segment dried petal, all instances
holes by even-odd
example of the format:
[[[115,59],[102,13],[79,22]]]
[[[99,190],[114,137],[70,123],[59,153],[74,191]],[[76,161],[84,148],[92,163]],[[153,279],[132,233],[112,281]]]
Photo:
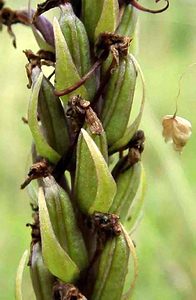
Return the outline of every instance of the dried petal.
[[[165,142],[169,142],[173,143],[173,146],[175,150],[181,152],[183,148],[186,144],[191,135],[192,131],[192,127],[190,122],[187,120],[181,117],[171,115],[167,115],[163,118],[162,122],[163,130],[162,134],[165,139]]]

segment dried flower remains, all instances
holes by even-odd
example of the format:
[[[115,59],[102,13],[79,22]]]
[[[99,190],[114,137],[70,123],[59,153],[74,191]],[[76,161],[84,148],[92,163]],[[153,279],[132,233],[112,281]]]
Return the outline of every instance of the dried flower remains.
[[[164,138],[165,138],[165,142],[169,142],[174,144],[173,145],[174,149],[179,152],[182,152],[183,148],[186,144],[190,137],[192,132],[192,128],[191,123],[187,120],[181,117],[173,115],[167,115],[165,116],[164,116],[162,121],[163,131],[162,133]]]

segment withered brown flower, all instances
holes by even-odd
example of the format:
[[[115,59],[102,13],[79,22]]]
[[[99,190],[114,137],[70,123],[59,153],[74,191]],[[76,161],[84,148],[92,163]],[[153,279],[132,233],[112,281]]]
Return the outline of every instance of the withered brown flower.
[[[164,138],[165,138],[165,142],[168,142],[173,143],[173,146],[176,151],[181,152],[183,148],[186,144],[191,135],[192,131],[192,127],[190,122],[187,120],[181,117],[173,115],[168,115],[164,116],[162,121],[163,131],[162,133]]]

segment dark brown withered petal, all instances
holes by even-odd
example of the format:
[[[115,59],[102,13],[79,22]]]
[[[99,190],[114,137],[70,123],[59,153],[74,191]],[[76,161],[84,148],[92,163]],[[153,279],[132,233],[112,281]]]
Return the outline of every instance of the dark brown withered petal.
[[[90,106],[90,102],[84,99],[79,95],[75,96],[74,96],[69,100],[68,105],[68,109],[66,114],[67,116],[70,120],[70,124],[73,132],[74,132],[78,133],[82,127],[84,123],[84,121],[87,123],[92,134],[97,134],[99,135],[103,133],[103,127],[101,122],[97,116],[97,115]]]
[[[106,234],[113,236],[117,236],[121,234],[121,226],[119,220],[119,216],[118,216],[114,214],[98,212],[95,212],[91,217],[93,225],[94,225],[95,229],[96,230],[97,230],[99,235]]]
[[[30,14],[28,10],[16,10],[16,11],[6,7],[0,10],[0,25],[4,25],[8,27],[8,31],[11,36],[12,36],[14,45],[16,45],[16,39],[12,29],[12,25],[20,23],[21,24],[28,26],[35,26],[35,27],[42,35],[46,42],[50,45],[54,47],[54,34],[52,25],[49,20],[48,20],[43,16],[38,16],[35,21],[33,25],[32,24],[32,17],[34,13],[34,10],[30,10]]]
[[[126,56],[128,53],[128,48],[130,44],[131,40],[131,38],[126,36],[124,36],[117,34],[109,32],[103,32],[99,37],[97,42],[95,46],[96,46],[96,55],[103,60],[105,60],[108,56],[110,52],[113,54],[113,57],[117,57],[115,56],[118,55],[120,57]]]
[[[52,52],[44,50],[40,50],[35,54],[31,51],[33,50],[25,50],[22,52],[24,52],[29,62],[26,66],[25,65],[27,75],[29,82],[27,85],[28,88],[31,88],[33,81],[33,77],[36,76],[37,78],[37,75],[40,71],[42,65],[50,66],[54,66],[55,64],[55,54]],[[36,74],[32,73],[36,70]],[[35,69],[37,66],[37,70]]]
[[[32,166],[29,171],[28,175],[25,181],[22,183],[21,188],[22,189],[24,189],[32,180],[49,176],[51,174],[51,170],[46,160],[42,160],[42,161],[36,163],[32,165]]]
[[[122,149],[120,150],[124,150],[128,148],[137,148],[140,152],[141,153],[142,153],[144,149],[144,145],[145,139],[144,131],[140,130],[138,130],[134,135],[128,144]]]
[[[98,135],[102,134],[104,130],[101,122],[97,116],[97,115],[90,106],[86,111],[86,115],[85,120],[86,122],[89,126],[89,128],[92,134],[96,134]]]
[[[142,130],[138,130],[128,144],[124,147],[120,149],[119,150],[120,153],[123,154],[123,151],[127,149],[129,149],[129,150],[128,154],[123,157],[123,155],[116,165],[112,171],[112,174],[115,179],[119,174],[124,172],[135,164],[141,160],[141,155],[144,149],[145,136],[143,131]]]
[[[29,26],[31,22],[30,21],[29,17],[25,14],[24,15],[24,11],[16,10],[16,11],[6,7],[3,7],[0,11],[0,23],[1,27],[3,25],[7,26],[7,29],[10,36],[12,37],[13,41],[13,45],[16,49],[16,37],[12,29],[12,25],[18,23]]]

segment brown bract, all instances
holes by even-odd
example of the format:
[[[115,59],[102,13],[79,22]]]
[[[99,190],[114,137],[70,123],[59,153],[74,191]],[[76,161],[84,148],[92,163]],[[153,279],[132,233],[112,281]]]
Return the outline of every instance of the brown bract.
[[[165,116],[164,116],[162,121],[163,131],[162,133],[164,138],[165,138],[165,142],[169,142],[174,144],[173,145],[174,149],[179,152],[182,152],[183,148],[186,144],[190,137],[192,132],[192,128],[191,123],[187,120],[181,117],[171,115],[167,115]]]

